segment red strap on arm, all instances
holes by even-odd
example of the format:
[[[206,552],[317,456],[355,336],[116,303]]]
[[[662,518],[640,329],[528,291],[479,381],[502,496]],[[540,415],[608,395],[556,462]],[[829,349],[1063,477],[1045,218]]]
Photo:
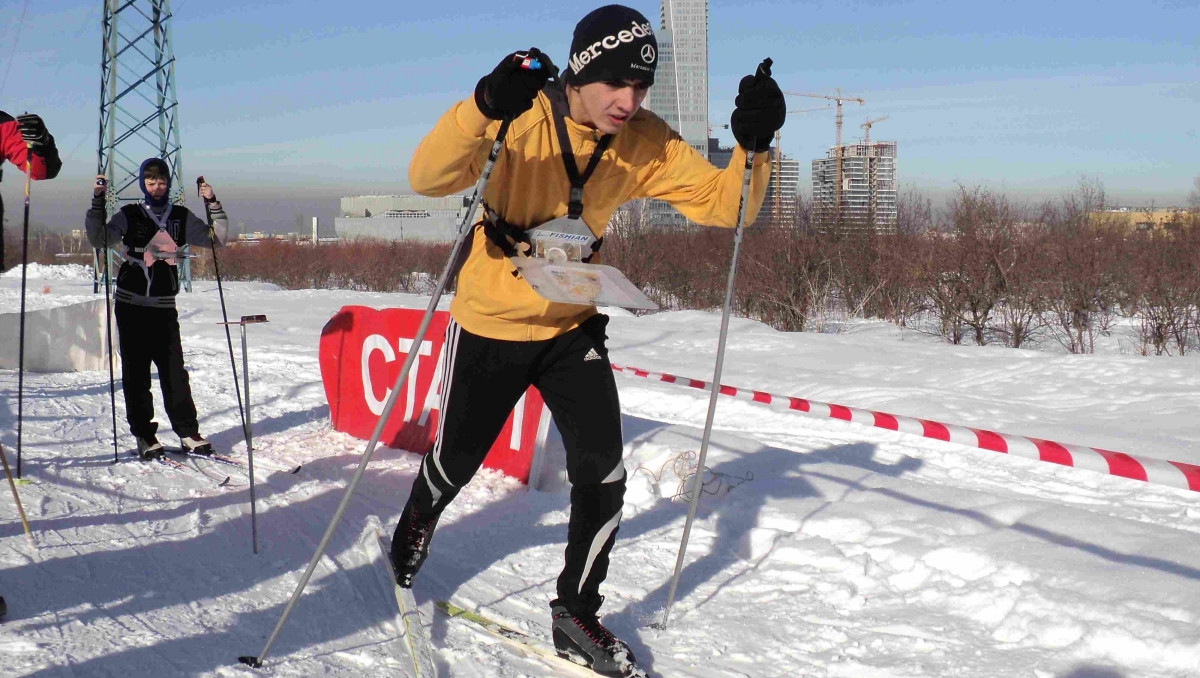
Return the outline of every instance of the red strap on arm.
[[[26,163],[28,150],[24,140],[21,136],[15,120],[0,123],[0,154],[18,167],[23,174],[26,169]],[[36,180],[45,179],[47,170],[44,160],[36,153],[32,153],[32,178]]]

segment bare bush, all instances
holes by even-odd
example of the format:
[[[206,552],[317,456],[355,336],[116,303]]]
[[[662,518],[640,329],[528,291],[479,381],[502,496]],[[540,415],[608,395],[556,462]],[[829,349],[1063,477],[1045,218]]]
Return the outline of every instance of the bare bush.
[[[254,280],[274,283],[286,289],[328,289],[335,288],[379,292],[427,293],[431,291],[429,281],[439,275],[449,254],[450,245],[402,241],[359,239],[315,246],[305,243],[269,240],[256,243],[238,243],[220,249],[217,254],[221,277],[226,280]],[[193,277],[206,278],[214,276],[212,253],[201,249],[193,263]]]
[[[1142,234],[1134,238],[1137,248],[1136,264],[1138,273],[1135,289],[1139,300],[1139,323],[1144,353],[1152,352],[1156,355],[1171,354],[1173,349],[1179,355],[1185,355],[1196,321],[1196,307],[1200,290],[1200,234],[1194,228],[1172,231],[1167,230]]]
[[[1093,353],[1096,329],[1107,324],[1120,297],[1122,270],[1121,255],[1124,248],[1121,230],[1098,215],[1105,207],[1105,193],[1100,183],[1084,179],[1078,188],[1055,203],[1045,203],[1042,208],[1042,219],[1048,230],[1047,246],[1049,277],[1047,326],[1057,341],[1072,353]]]
[[[785,226],[756,229],[748,233],[745,242],[745,261],[737,290],[739,309],[781,331],[805,331],[814,314],[824,309],[829,299],[832,286],[832,265],[823,238],[815,234],[806,234],[799,229]]]

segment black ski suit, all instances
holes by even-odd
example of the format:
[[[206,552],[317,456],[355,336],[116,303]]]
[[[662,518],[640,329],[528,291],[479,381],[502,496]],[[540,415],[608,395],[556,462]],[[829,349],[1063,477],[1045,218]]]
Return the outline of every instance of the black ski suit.
[[[184,364],[175,298],[179,288],[178,268],[161,260],[147,267],[143,260],[144,248],[160,230],[167,232],[178,247],[185,245],[208,247],[222,244],[229,222],[219,202],[207,205],[217,236],[215,244],[210,237],[208,225],[183,206],[136,204],[124,205],[106,225],[104,196],[96,196],[87,214],[86,223],[89,240],[94,247],[114,246],[118,241],[126,247],[126,259],[118,269],[114,305],[122,364],[122,384],[130,432],[142,441],[154,437],[158,428],[154,415],[150,371],[151,362],[157,367],[165,408],[174,431],[182,438],[198,433],[197,411],[192,398],[188,373]]]

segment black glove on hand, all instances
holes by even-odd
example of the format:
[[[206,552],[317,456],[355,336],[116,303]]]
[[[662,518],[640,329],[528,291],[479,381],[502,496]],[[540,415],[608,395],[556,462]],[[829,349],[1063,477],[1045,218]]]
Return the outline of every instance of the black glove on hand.
[[[786,115],[786,107],[783,95],[777,83],[771,76],[771,59],[766,59],[759,66],[755,75],[743,77],[739,85],[739,93],[735,100],[735,110],[732,114],[730,128],[735,138],[744,149],[760,152],[769,150],[773,135],[783,126]]]
[[[43,120],[37,114],[25,114],[17,116],[18,128],[24,141],[37,145],[45,141],[48,133]]]
[[[554,74],[555,68],[548,58],[534,47],[527,52],[516,52],[505,57],[490,74],[480,79],[474,93],[474,99],[479,109],[486,117],[497,120],[512,119],[530,109],[538,93]],[[528,58],[530,64],[524,66]]]

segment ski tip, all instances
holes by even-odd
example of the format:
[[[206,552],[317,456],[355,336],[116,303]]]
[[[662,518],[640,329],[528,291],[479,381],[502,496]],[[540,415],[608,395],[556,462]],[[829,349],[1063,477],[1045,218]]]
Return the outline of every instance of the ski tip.
[[[237,658],[240,663],[245,664],[253,668],[262,668],[262,661],[258,657],[250,656],[241,656]]]
[[[302,467],[302,465],[297,465],[295,468],[290,471],[289,470],[289,474],[298,474]]]
[[[231,476],[226,476],[224,480],[223,480],[217,485],[220,487],[226,487],[230,485],[231,481]]]

